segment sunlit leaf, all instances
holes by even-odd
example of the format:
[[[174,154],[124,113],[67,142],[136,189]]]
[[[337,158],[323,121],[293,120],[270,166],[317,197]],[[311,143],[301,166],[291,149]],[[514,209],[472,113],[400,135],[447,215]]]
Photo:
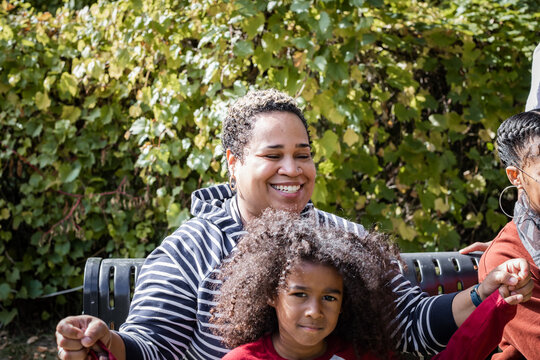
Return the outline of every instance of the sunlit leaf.
[[[51,101],[47,93],[45,92],[46,93],[37,92],[35,98],[36,103],[36,107],[40,110],[44,110],[48,108],[50,106],[51,102]]]

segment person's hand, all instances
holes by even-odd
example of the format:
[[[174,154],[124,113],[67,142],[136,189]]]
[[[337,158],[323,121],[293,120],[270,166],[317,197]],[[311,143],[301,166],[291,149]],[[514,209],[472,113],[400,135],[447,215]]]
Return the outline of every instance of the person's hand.
[[[110,347],[111,339],[111,332],[107,325],[101,319],[87,315],[80,315],[78,316],[72,316],[65,318],[59,322],[56,328],[56,338],[58,350],[58,358],[64,360],[79,360],[87,359],[90,347],[101,352],[101,348],[96,343],[100,339],[106,347]]]
[[[476,242],[458,251],[462,254],[467,254],[476,251],[485,252],[490,245],[491,245],[492,241],[488,241],[490,242]]]
[[[479,294],[483,300],[498,288],[501,295],[508,304],[516,304],[527,301],[531,298],[534,285],[531,275],[529,263],[525,259],[520,258],[508,260],[491,271],[480,285],[478,289]]]

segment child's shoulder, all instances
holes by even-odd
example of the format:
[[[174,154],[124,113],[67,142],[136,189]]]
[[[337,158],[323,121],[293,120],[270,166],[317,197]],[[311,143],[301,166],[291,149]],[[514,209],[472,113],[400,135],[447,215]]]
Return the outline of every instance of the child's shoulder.
[[[265,336],[253,342],[245,344],[235,348],[223,357],[223,360],[258,360],[262,359],[275,360],[281,360],[282,358],[273,351],[273,347],[271,341],[271,335],[265,335]]]
[[[390,354],[386,357],[378,356],[371,352],[362,352],[361,348],[358,356],[352,343],[345,341],[335,336],[331,336],[327,338],[328,343],[328,347],[326,353],[321,357],[316,360],[369,360],[390,359],[394,360],[399,359]]]

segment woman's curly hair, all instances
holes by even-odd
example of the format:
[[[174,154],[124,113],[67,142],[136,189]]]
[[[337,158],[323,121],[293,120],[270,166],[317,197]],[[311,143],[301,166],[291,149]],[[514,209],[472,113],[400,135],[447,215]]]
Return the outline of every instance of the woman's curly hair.
[[[243,159],[245,147],[250,141],[257,114],[279,111],[290,112],[298,116],[302,122],[310,140],[307,122],[302,112],[293,98],[284,93],[274,89],[251,91],[239,99],[229,107],[227,115],[222,125],[222,133],[221,137],[223,149],[230,149],[233,155],[242,161]]]
[[[513,166],[522,167],[531,155],[531,150],[530,146],[535,137],[540,137],[540,109],[523,112],[512,116],[504,121],[499,127],[497,131],[497,147],[500,160],[504,167]],[[538,151],[534,153],[539,154]]]
[[[285,288],[288,275],[293,267],[302,261],[310,261],[334,267],[343,277],[344,291],[341,314],[333,334],[352,343],[358,352],[371,351],[375,354],[387,354],[395,349],[395,342],[398,334],[392,335],[391,323],[395,320],[395,296],[389,283],[397,270],[397,265],[393,259],[399,259],[398,249],[383,234],[372,232],[363,237],[319,223],[314,212],[306,216],[271,209],[267,209],[260,217],[251,221],[246,228],[247,232],[229,258],[224,261],[219,278],[222,282],[221,293],[216,295],[217,305],[212,311],[211,322],[215,325],[214,332],[223,338],[223,342],[229,349],[257,340],[265,334],[277,331],[277,317],[274,308],[268,305],[268,300],[277,296],[279,290]]]

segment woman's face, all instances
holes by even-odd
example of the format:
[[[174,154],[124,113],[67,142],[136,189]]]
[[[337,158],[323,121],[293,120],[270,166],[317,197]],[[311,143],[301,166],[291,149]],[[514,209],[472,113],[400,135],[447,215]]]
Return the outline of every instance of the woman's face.
[[[287,284],[285,289],[279,291],[277,297],[268,304],[275,308],[278,321],[279,333],[274,334],[273,339],[274,346],[280,355],[287,358],[311,358],[321,355],[325,349],[324,339],[334,330],[338,322],[343,296],[343,279],[336,269],[330,266],[303,261],[292,269],[287,279]]]
[[[245,147],[243,162],[237,158],[227,149],[227,159],[230,173],[234,175],[236,179],[239,209],[244,221],[248,221],[252,218],[260,215],[264,209],[270,207],[276,209],[299,212],[305,207],[313,192],[316,173],[315,166],[312,158],[307,132],[301,120],[291,112],[277,112],[261,113],[256,116],[250,142]]]
[[[540,145],[540,138],[535,138],[531,143],[525,156],[526,158],[523,163],[522,168],[523,171],[519,174],[521,184],[529,199],[530,205],[533,210],[539,214],[540,214]]]

